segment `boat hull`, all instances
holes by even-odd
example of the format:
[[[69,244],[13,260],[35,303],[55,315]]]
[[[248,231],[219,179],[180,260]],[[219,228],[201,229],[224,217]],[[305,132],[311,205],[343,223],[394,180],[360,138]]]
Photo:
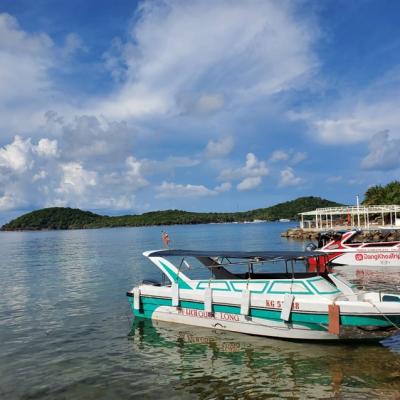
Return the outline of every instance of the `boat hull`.
[[[330,265],[349,265],[367,267],[385,266],[386,267],[400,267],[400,253],[397,249],[397,251],[380,251],[376,252],[358,251],[353,251],[341,252],[336,256],[331,253],[332,257],[330,261]]]
[[[393,334],[392,326],[388,327],[385,320],[380,321],[375,318],[371,318],[371,324],[366,331],[355,325],[342,326],[339,336],[328,332],[328,315],[306,316],[302,318],[298,317],[293,319],[305,319],[303,322],[290,321],[286,322],[280,319],[277,314],[271,314],[268,318],[262,317],[256,317],[257,310],[252,310],[251,315],[245,316],[240,314],[240,308],[222,305],[215,305],[212,313],[204,311],[202,305],[190,304],[190,302],[184,302],[187,307],[177,307],[166,305],[166,299],[159,305],[155,299],[144,299],[141,310],[134,308],[133,298],[129,297],[133,313],[137,317],[142,317],[160,321],[176,323],[213,329],[223,330],[253,335],[298,340],[326,340],[381,339]],[[369,317],[359,316],[359,321],[365,324]],[[258,310],[260,315],[267,315]],[[315,322],[306,322],[307,319]]]

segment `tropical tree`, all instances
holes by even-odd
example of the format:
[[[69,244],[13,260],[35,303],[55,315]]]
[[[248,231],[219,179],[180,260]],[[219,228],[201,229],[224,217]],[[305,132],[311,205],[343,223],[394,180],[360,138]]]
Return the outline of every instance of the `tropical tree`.
[[[394,204],[400,204],[400,181],[394,181],[384,186],[380,185],[376,185],[371,187],[366,191],[364,201],[363,199],[363,204],[366,205]]]

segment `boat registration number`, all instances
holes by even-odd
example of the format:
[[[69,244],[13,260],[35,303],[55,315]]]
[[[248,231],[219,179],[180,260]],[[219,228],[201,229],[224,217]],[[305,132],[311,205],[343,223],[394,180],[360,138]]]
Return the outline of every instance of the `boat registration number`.
[[[266,300],[266,306],[269,308],[281,309],[283,305],[283,301],[275,300]],[[298,302],[293,302],[292,305],[292,310],[298,310],[300,307]]]

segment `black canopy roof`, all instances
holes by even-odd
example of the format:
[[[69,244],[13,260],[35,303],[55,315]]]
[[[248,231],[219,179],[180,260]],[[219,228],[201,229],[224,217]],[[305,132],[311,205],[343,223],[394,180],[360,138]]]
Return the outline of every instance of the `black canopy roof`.
[[[284,260],[293,260],[311,257],[325,256],[325,253],[316,251],[238,251],[228,251],[224,250],[220,251],[191,250],[175,249],[168,249],[164,250],[157,250],[144,253],[149,257],[166,257],[170,256],[193,257],[209,257],[213,258],[215,257],[231,259],[248,259],[271,260],[275,260],[279,259]]]

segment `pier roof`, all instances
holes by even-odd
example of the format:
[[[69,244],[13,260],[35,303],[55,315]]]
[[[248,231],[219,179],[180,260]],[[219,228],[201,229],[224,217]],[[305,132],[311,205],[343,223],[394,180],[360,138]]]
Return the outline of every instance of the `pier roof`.
[[[299,215],[305,216],[326,215],[346,215],[351,214],[355,215],[360,214],[375,214],[388,213],[393,212],[400,213],[400,205],[373,205],[369,206],[347,206],[337,207],[319,208],[315,210],[299,213]]]

